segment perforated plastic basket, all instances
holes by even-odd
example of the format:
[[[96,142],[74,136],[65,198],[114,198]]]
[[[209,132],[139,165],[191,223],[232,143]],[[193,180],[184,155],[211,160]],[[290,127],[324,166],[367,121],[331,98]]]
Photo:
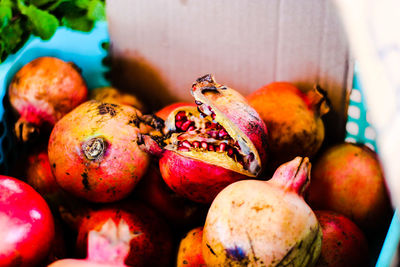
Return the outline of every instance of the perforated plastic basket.
[[[6,173],[8,161],[8,157],[15,148],[10,137],[11,132],[7,125],[4,106],[4,97],[7,91],[8,85],[15,73],[24,65],[35,58],[42,56],[54,56],[67,61],[72,61],[82,69],[82,74],[90,89],[98,87],[110,85],[103,75],[109,70],[103,63],[108,54],[104,46],[109,40],[106,22],[102,22],[97,24],[95,28],[89,33],[76,32],[65,28],[59,28],[53,38],[48,41],[43,41],[38,38],[31,37],[26,45],[16,54],[9,57],[4,63],[0,64],[0,165],[2,173]],[[346,140],[352,142],[364,143],[376,150],[375,136],[375,132],[368,120],[367,111],[363,98],[360,83],[355,75],[348,113],[347,133]],[[379,256],[376,267],[390,266],[393,256],[395,255],[400,234],[400,223],[395,213],[382,248],[374,249],[375,259]]]

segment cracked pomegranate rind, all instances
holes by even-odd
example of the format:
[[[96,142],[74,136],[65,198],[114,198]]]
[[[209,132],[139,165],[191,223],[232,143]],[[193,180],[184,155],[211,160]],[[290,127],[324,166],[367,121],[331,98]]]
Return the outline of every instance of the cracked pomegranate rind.
[[[245,98],[233,89],[217,83],[211,75],[205,75],[197,80],[193,85],[191,91],[198,107],[180,107],[171,112],[165,123],[166,133],[171,135],[165,149],[172,150],[184,156],[200,160],[252,177],[258,176],[262,168],[262,163],[266,161],[265,142],[268,130],[255,110],[249,106]]]
[[[169,187],[177,193],[194,201],[204,203],[210,203],[223,188],[236,181],[257,176],[261,173],[267,157],[267,130],[265,124],[255,110],[248,105],[244,97],[231,88],[217,83],[211,75],[206,75],[196,80],[192,87],[192,92],[197,106],[180,106],[173,110],[165,120],[162,136],[151,134],[152,140],[145,136],[144,141],[147,151],[160,156],[159,166],[163,178]],[[152,141],[156,141],[159,146],[155,145]]]

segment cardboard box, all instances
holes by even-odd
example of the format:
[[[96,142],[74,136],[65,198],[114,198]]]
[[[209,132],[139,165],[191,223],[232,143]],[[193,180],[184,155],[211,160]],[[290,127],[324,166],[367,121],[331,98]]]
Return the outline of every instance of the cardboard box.
[[[193,101],[189,91],[191,84],[196,78],[208,73],[213,73],[218,81],[238,90],[245,95],[272,81],[290,81],[306,89],[317,83],[327,91],[333,107],[326,119],[328,123],[327,138],[333,142],[344,138],[348,97],[353,75],[353,62],[350,56],[345,34],[341,26],[341,22],[331,1],[311,0],[307,1],[289,0],[249,1],[232,0],[210,1],[176,0],[164,1],[160,0],[146,1],[113,0],[107,2],[107,9],[110,37],[112,44],[114,83],[118,86],[135,92],[154,108],[176,100]]]

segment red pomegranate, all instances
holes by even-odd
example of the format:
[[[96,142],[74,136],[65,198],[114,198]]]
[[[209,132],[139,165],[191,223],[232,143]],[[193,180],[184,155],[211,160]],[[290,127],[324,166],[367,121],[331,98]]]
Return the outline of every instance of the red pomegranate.
[[[133,107],[101,102],[93,100],[84,103],[62,118],[55,126],[50,137],[48,148],[49,161],[58,184],[69,193],[93,202],[110,202],[119,200],[127,196],[133,189],[146,171],[149,161],[149,157],[146,152],[142,151],[137,144],[138,140],[139,128],[141,113]]]
[[[62,193],[61,189],[56,180],[52,172],[48,156],[47,144],[40,144],[30,152],[27,159],[27,164],[25,174],[26,182],[31,186],[49,203],[51,207],[56,206],[60,199]]]
[[[86,259],[66,259],[58,260],[49,265],[49,267],[128,267],[124,262],[129,252],[129,242],[137,235],[130,233],[128,225],[122,218],[117,225],[112,219],[108,219],[101,227],[99,230],[91,230],[88,235],[88,246]]]
[[[97,210],[91,211],[82,221],[79,227],[77,242],[77,249],[80,254],[87,252],[87,241],[88,233],[93,230],[99,231],[107,221],[111,219],[115,224],[119,224],[123,219],[129,228],[129,233],[135,237],[131,239],[129,245],[130,245],[129,252],[125,260],[125,264],[129,266],[166,266],[171,262],[172,248],[172,237],[168,228],[163,220],[152,210],[146,206],[138,202],[132,202],[117,206],[107,206]]]
[[[363,233],[351,220],[340,214],[330,211],[315,211],[315,213],[322,229],[322,240],[321,255],[315,267],[343,267],[368,266],[368,243]]]
[[[40,57],[28,63],[17,72],[10,83],[8,92],[11,105],[20,117],[15,126],[15,131],[17,138],[25,142],[29,140],[32,135],[36,134],[41,130],[49,131],[58,120],[77,106],[86,100],[88,92],[85,82],[74,64],[65,62],[57,58],[51,57]]]
[[[133,195],[149,205],[161,214],[170,222],[172,226],[176,226],[179,230],[188,229],[196,225],[204,223],[205,216],[209,206],[193,202],[179,195],[170,189],[165,183],[161,176],[158,166],[152,165],[149,168],[147,173],[145,174],[133,193]]]
[[[171,111],[165,122],[164,138],[153,138],[164,148],[160,153],[151,142],[147,142],[149,151],[157,151],[160,155],[159,165],[162,177],[168,186],[177,193],[195,202],[210,203],[223,188],[233,182],[251,177],[255,177],[260,174],[267,158],[266,146],[267,142],[267,130],[265,124],[254,109],[250,107],[244,97],[234,90],[226,86],[217,83],[211,75],[206,75],[196,80],[192,87],[191,92],[195,99],[197,107],[181,106]]]
[[[344,215],[353,221],[366,232],[366,235],[386,230],[390,221],[391,207],[382,170],[376,153],[364,145],[359,145],[348,143],[342,143],[331,147],[322,154],[317,160],[314,165],[309,189],[307,199],[313,209],[321,209],[332,210]]]
[[[40,263],[46,258],[52,245],[55,234],[53,217],[44,199],[31,187],[27,184],[15,178],[0,175],[0,230],[0,266],[25,266],[30,267]]]

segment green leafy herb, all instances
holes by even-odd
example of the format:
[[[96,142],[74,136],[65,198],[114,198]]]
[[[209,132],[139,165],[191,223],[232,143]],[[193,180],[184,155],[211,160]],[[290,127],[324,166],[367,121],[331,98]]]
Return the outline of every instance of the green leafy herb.
[[[56,31],[59,26],[64,26],[75,30],[84,31],[90,31],[96,21],[105,20],[105,0],[0,0],[0,63],[4,61],[8,55],[16,52],[19,48],[23,46],[31,34],[46,40],[50,39]]]

